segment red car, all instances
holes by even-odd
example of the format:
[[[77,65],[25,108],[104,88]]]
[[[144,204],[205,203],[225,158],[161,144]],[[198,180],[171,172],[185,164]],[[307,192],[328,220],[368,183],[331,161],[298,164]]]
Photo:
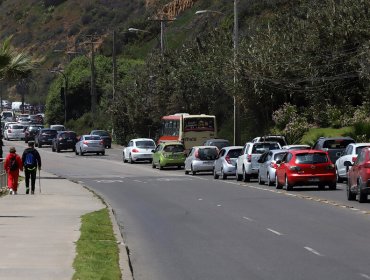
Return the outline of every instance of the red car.
[[[351,166],[353,167],[348,170],[347,187],[347,196],[348,200],[355,200],[357,195],[359,196],[358,201],[361,203],[366,202],[368,194],[370,193],[370,148],[363,148],[361,152],[352,165],[351,161],[345,161],[344,165],[348,167]]]
[[[330,160],[327,152],[320,150],[290,150],[282,159],[277,161],[278,166],[276,170],[275,180],[276,188],[281,189],[284,185],[287,190],[292,190],[293,186],[312,185],[318,185],[319,189],[323,189],[327,184],[331,190],[336,189],[336,179],[335,166]]]

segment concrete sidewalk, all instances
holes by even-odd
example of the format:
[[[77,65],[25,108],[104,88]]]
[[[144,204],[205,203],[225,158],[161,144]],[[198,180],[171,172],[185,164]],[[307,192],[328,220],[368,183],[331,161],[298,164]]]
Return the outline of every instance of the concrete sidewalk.
[[[81,216],[87,213],[102,209],[106,206],[90,192],[80,185],[41,171],[41,181],[42,193],[39,192],[39,182],[37,178],[35,195],[25,195],[25,186],[24,181],[20,183],[17,195],[8,195],[0,198],[0,279],[8,280],[15,279],[49,279],[72,279],[74,272],[72,265],[76,254],[75,249],[75,243],[79,238],[80,234]]]

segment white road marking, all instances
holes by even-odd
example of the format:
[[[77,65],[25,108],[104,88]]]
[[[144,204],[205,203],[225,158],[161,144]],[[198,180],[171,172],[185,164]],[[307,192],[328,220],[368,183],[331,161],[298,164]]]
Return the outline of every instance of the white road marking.
[[[269,228],[267,228],[267,230],[275,234],[280,236],[283,235],[283,234],[279,232]]]
[[[198,177],[193,176],[195,177],[191,177],[194,178],[201,180],[207,180],[208,181],[210,179]]]
[[[324,256],[315,250],[309,247],[304,247],[305,249],[314,254],[318,256]]]
[[[360,273],[360,277],[361,276],[366,279],[370,279],[370,276],[366,274]]]
[[[144,183],[142,181],[138,180],[132,180],[139,183]]]
[[[98,183],[116,183],[117,182],[121,183],[124,181],[120,180],[94,180]]]
[[[221,207],[223,205],[218,204],[217,207]]]
[[[202,198],[198,198],[198,201],[202,201],[203,199]]]
[[[254,220],[248,217],[244,217],[242,218],[249,221],[253,221]]]

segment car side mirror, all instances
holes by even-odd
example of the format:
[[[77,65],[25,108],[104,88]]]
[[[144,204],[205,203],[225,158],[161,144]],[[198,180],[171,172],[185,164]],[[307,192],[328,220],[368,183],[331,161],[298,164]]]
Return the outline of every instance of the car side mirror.
[[[337,157],[341,157],[342,156],[342,152],[337,152],[336,155]]]
[[[357,159],[357,156],[353,157],[352,156],[352,160],[353,164]]]
[[[278,165],[279,165],[283,162],[281,160],[277,160],[276,163]]]
[[[154,151],[156,150],[151,150],[152,153],[156,152]]]
[[[346,161],[342,164],[344,164],[344,166],[348,167],[353,166],[352,162],[348,161]]]

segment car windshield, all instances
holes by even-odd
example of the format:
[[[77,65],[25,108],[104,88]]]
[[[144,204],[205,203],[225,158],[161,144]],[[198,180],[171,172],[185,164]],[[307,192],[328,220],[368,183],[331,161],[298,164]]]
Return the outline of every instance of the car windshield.
[[[267,151],[275,149],[280,149],[279,144],[277,143],[267,143],[261,142],[263,143],[256,143],[253,145],[252,154],[262,154]]]
[[[295,163],[298,164],[310,164],[323,163],[327,163],[328,161],[327,155],[324,153],[300,153],[302,154],[297,154],[296,157]]]
[[[224,147],[230,146],[229,141],[214,141],[216,142],[211,142],[210,145],[212,146],[216,146],[219,150],[223,148]]]
[[[282,159],[286,153],[287,152],[281,152],[283,153],[278,153],[274,154],[274,159],[275,161],[279,160],[283,160]]]
[[[198,152],[200,161],[201,160],[215,160],[217,156],[218,152],[216,148],[200,148]]]
[[[165,146],[163,150],[166,152],[174,152],[172,153],[179,152],[184,152],[185,149],[183,145],[169,145]]]
[[[93,134],[94,135],[105,136],[109,136],[109,133],[105,131],[101,131],[103,130],[99,131],[93,131],[92,135]]]
[[[354,140],[346,139],[337,139],[333,140],[326,140],[323,145],[323,148],[334,149],[345,149],[350,143],[354,143]]]
[[[76,134],[73,132],[65,132],[67,133],[62,133],[61,136],[62,138],[67,139],[71,139],[76,138]]]
[[[14,125],[13,124],[12,129],[24,129],[24,126],[20,125]]]
[[[42,133],[44,135],[56,135],[57,133],[57,131],[55,130],[43,130]]]
[[[86,136],[84,137],[86,141],[87,140],[101,140],[100,136],[96,136],[92,135],[90,136]]]
[[[240,155],[242,151],[241,147],[240,149],[236,149],[230,150],[229,151],[227,155],[231,158],[238,158]]]
[[[154,141],[137,141],[136,144],[137,147],[142,148],[154,148],[155,146],[155,145]]]
[[[359,154],[363,148],[368,147],[370,146],[358,146],[360,147],[356,147],[356,154]]]

